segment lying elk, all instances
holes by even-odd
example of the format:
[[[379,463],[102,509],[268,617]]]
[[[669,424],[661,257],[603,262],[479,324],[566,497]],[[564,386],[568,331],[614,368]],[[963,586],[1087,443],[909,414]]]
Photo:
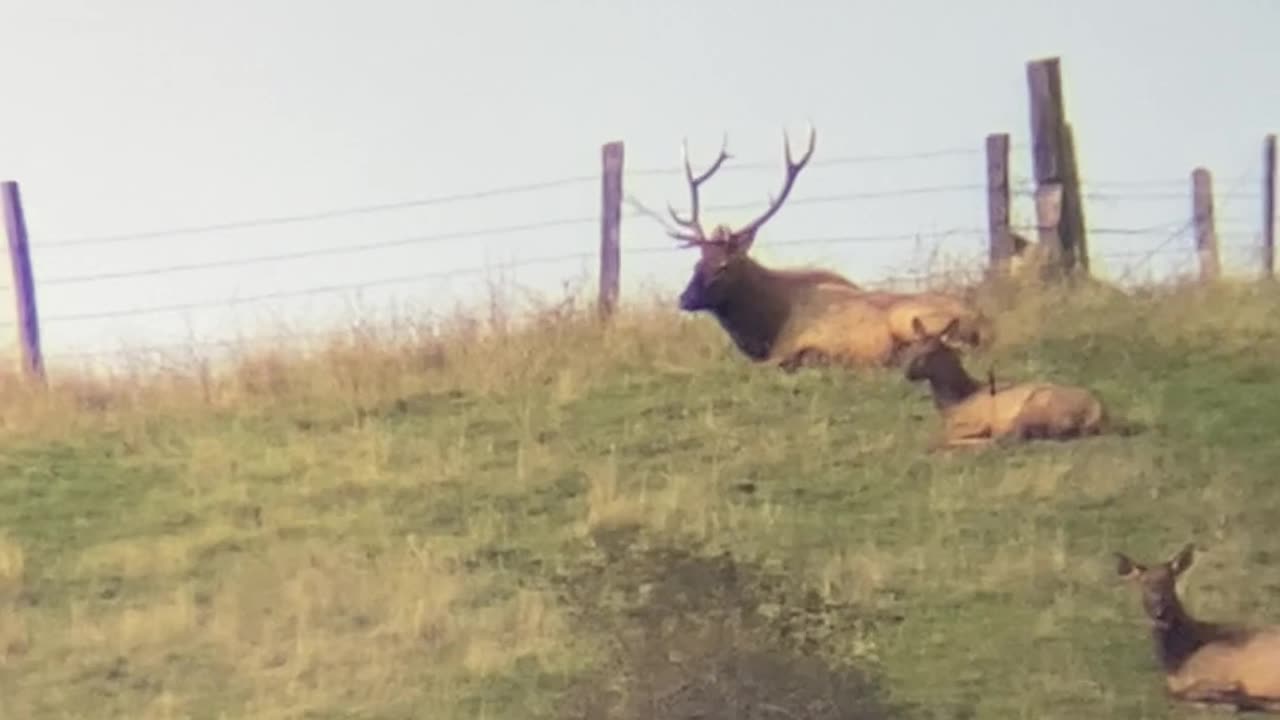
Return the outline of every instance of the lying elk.
[[[944,425],[940,445],[952,447],[984,444],[1003,439],[1064,439],[1101,433],[1106,419],[1104,407],[1088,389],[1045,382],[1029,382],[997,387],[993,373],[989,373],[985,384],[978,381],[966,371],[954,346],[957,321],[952,319],[939,333],[931,333],[917,320],[912,321],[916,340],[904,350],[905,378],[913,382],[924,380],[929,382],[934,403],[942,416]]]
[[[680,308],[686,312],[711,311],[744,355],[758,362],[769,362],[791,371],[802,365],[837,363],[848,365],[888,365],[895,362],[902,347],[910,340],[913,321],[937,328],[952,320],[962,324],[964,340],[972,346],[990,338],[990,322],[975,309],[956,298],[937,293],[906,294],[866,291],[836,272],[818,269],[768,269],[748,256],[759,229],[779,210],[815,149],[816,132],[811,126],[808,149],[798,162],[793,159],[789,140],[784,136],[786,171],[782,190],[759,217],[736,230],[719,224],[708,237],[701,227],[699,217],[699,189],[730,156],[722,145],[718,158],[701,175],[695,175],[684,147],[684,167],[690,191],[690,218],[684,219],[669,205],[670,216],[680,228],[669,233],[687,247],[698,247],[701,254],[691,279],[679,297]]]
[[[1144,611],[1150,621],[1156,656],[1165,674],[1166,691],[1176,700],[1194,703],[1234,706],[1236,710],[1258,710],[1280,713],[1280,626],[1260,627],[1206,622],[1195,619],[1185,610],[1176,593],[1176,581],[1193,562],[1194,545],[1188,544],[1169,560],[1151,567],[1135,562],[1123,553],[1115,552],[1118,574],[1135,584],[1140,591]]]

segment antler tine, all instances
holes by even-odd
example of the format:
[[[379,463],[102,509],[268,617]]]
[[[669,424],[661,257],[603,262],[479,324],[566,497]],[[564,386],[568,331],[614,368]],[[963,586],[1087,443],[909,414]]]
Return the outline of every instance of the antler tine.
[[[700,225],[700,204],[699,191],[701,184],[710,178],[731,156],[727,150],[727,133],[725,133],[718,157],[706,171],[695,177],[689,157],[687,138],[682,140],[682,158],[687,182],[690,189],[690,216],[687,220],[681,217],[668,202],[668,211],[673,221],[678,225],[689,230],[691,232],[670,231],[669,234],[677,239],[685,241],[686,245],[705,244],[708,240]]]
[[[809,162],[816,148],[816,130],[810,121],[808,125],[809,133],[809,141],[805,154],[797,161],[793,160],[789,138],[785,130],[783,130],[784,152],[784,158],[786,165],[786,177],[781,191],[778,196],[769,195],[769,206],[765,213],[738,231],[738,235],[748,235],[754,233],[778,211],[787,198],[799,173]]]

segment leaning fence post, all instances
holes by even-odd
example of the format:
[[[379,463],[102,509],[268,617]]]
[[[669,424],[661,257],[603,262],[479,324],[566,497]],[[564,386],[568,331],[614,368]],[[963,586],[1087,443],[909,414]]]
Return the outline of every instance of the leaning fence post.
[[[1084,215],[1084,200],[1080,185],[1077,153],[1072,125],[1064,121],[1062,140],[1064,161],[1064,225],[1067,236],[1072,237],[1075,250],[1074,257],[1077,265],[1085,274],[1089,273],[1090,267],[1087,231]]]
[[[1078,181],[1078,170],[1074,156],[1075,146],[1070,128],[1065,118],[1059,58],[1052,57],[1027,63],[1026,70],[1030,104],[1030,123],[1034,172],[1036,184],[1037,206],[1057,206],[1051,217],[1043,216],[1038,218],[1041,240],[1053,242],[1054,246],[1045,250],[1055,253],[1055,259],[1062,269],[1070,273],[1080,269],[1087,273],[1088,263],[1084,237],[1082,202]],[[1046,222],[1053,222],[1054,228],[1045,228]]]
[[[13,181],[0,182],[0,203],[3,207],[4,223],[7,238],[9,270],[6,279],[11,279],[13,291],[14,323],[19,354],[19,370],[29,378],[44,382],[45,377],[35,290],[30,258],[26,225],[18,183]]]
[[[615,310],[620,291],[620,231],[622,196],[623,196],[622,177],[624,154],[624,145],[622,141],[614,141],[602,145],[602,202],[598,309],[601,317],[609,318]]]

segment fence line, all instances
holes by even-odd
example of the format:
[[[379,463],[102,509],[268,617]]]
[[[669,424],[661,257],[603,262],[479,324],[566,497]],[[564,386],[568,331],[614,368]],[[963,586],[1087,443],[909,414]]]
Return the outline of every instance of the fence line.
[[[471,200],[500,197],[597,182],[599,178],[593,175],[568,177],[524,184],[504,186],[456,194],[311,212],[165,229],[42,241],[37,244],[40,250],[56,250],[108,244],[306,223],[390,211],[442,205]],[[981,183],[956,184],[834,194],[823,196],[794,198],[789,204],[816,204],[853,200],[897,197],[985,189]],[[977,150],[953,150],[909,155],[857,156],[831,159],[825,162],[813,161],[815,167],[845,165],[871,161],[872,156],[880,161],[953,155],[977,155]],[[1085,198],[1101,200],[1185,199],[1185,193],[1107,193],[1094,191],[1085,194]],[[1166,187],[1185,184],[1185,180],[1152,180],[1148,181],[1082,181],[1082,186]],[[651,175],[680,175],[683,171],[680,167],[643,170],[627,170],[624,174],[628,177]],[[730,204],[713,204],[706,207],[712,211],[746,209],[759,204],[759,199]],[[730,172],[748,169],[777,169],[774,165],[762,162],[726,166],[723,171]],[[1253,191],[1237,191],[1233,193],[1218,193],[1217,197],[1231,199],[1257,199],[1262,193]],[[1019,178],[1015,181],[1021,186],[1016,195],[1029,197],[1035,195],[1029,178]],[[599,220],[596,216],[569,221],[549,221],[592,223]],[[504,232],[501,228],[469,232]]]
[[[1191,244],[1174,245],[1197,230],[1201,262],[1216,261],[1218,248],[1264,249],[1264,273],[1270,273],[1267,252],[1274,234],[1274,138],[1262,173],[1272,179],[1266,189],[1252,192],[1243,186],[1255,178],[1252,172],[1238,177],[1225,192],[1211,193],[1214,199],[1264,200],[1263,244],[1223,243],[1223,239],[1247,235],[1219,231],[1224,219],[1191,209],[1188,179],[1114,180],[1080,178],[1075,166],[1074,139],[1060,98],[1057,59],[1028,63],[1028,76],[1032,97],[1032,142],[1023,146],[1010,143],[1006,134],[989,136],[985,152],[989,166],[986,181],[803,195],[791,199],[788,205],[821,205],[917,196],[971,193],[1005,205],[988,227],[960,225],[942,231],[812,236],[769,241],[770,246],[923,242],[941,243],[955,238],[990,239],[994,264],[997,235],[1008,230],[1033,234],[1042,242],[1058,243],[1088,273],[1087,237],[1159,238],[1153,247],[1092,253],[1099,258],[1141,258],[1119,276],[1122,282],[1157,256],[1196,254]],[[107,270],[42,278],[40,285],[54,287],[278,263],[372,252],[385,249],[509,235],[540,230],[601,224],[602,237],[612,235],[597,252],[584,251],[540,256],[502,264],[464,267],[214,299],[53,315],[42,320],[56,324],[242,306],[256,303],[479,275],[494,271],[601,258],[601,306],[607,315],[618,295],[620,257],[684,252],[677,244],[618,247],[617,234],[621,219],[663,219],[627,195],[639,211],[620,212],[626,179],[683,176],[684,167],[622,168],[623,145],[617,141],[604,145],[616,152],[613,168],[602,174],[577,175],[414,199],[140,232],[107,234],[42,242],[35,246],[44,251],[116,245],[132,241],[275,227],[575,187],[602,186],[604,213],[390,238],[344,245],[118,270]],[[1179,201],[1191,219],[1147,225],[1089,225],[1083,217],[1083,201],[1106,203]],[[985,149],[979,144],[971,148],[953,148],[911,153],[839,156],[814,159],[812,167],[837,167],[958,157],[982,158]],[[1009,150],[1015,148],[1032,150],[1034,171],[1030,178],[1009,172]],[[1013,224],[1008,214],[1013,199],[1033,199],[1036,215],[1034,224]],[[778,171],[776,160],[728,163],[724,172]],[[707,205],[713,212],[762,208],[763,197],[744,201]],[[1003,154],[1002,166],[992,166],[992,139]],[[19,323],[0,321],[0,327],[13,328]],[[1201,183],[1208,189],[1207,170]],[[899,276],[891,280],[927,277]]]
[[[50,316],[43,319],[44,325],[181,312],[211,308],[241,306],[277,300],[332,294],[382,287],[481,275],[490,272],[575,261],[594,260],[594,253],[583,252],[529,258],[495,267],[491,265],[462,267],[448,270],[409,274],[347,283],[314,286],[300,289],[226,298]],[[772,242],[771,246],[793,246],[921,241],[937,242],[956,237],[980,238],[986,234],[986,228],[971,226],[930,233],[907,233],[887,235],[808,237],[780,239]],[[1171,242],[1184,236],[1191,224],[1185,223],[1177,228],[1091,229],[1090,233],[1120,232],[1163,238],[1163,242],[1154,249],[1103,252],[1095,254],[1101,258],[1146,258],[1175,252],[1190,255],[1192,250],[1169,247]],[[622,254],[633,256],[680,253],[686,251],[677,245],[644,245],[624,249]],[[1258,249],[1244,243],[1231,243],[1223,247],[1241,249]],[[1172,233],[1154,232],[1163,229],[1173,229]],[[9,327],[10,323],[0,323],[0,327]]]
[[[410,200],[354,206],[304,213],[291,214],[176,228],[54,240],[40,243],[41,249],[71,248],[132,241],[295,224],[383,212],[436,206],[472,200],[521,194],[557,188],[591,184],[599,181],[599,175],[579,175]],[[913,153],[838,156],[815,160],[810,164],[814,167],[830,167],[937,158],[941,157],[974,155],[977,151],[967,148],[952,148]],[[683,167],[669,167],[627,170],[628,177],[681,175]],[[724,170],[731,172],[776,169],[770,162],[740,162]]]
[[[599,218],[583,216],[514,225],[452,232],[355,245],[197,263],[170,265],[136,270],[58,277],[42,280],[41,285],[53,286],[209,269],[246,266],[314,257],[364,252],[383,248],[523,232],[541,229],[595,223]],[[273,300],[343,292],[377,287],[484,274],[497,268],[487,265],[445,270],[245,296],[144,307],[49,316],[43,319],[45,324],[167,313],[223,306],[236,306]],[[974,225],[929,233],[911,232],[888,234],[785,238],[772,241],[770,246],[789,246],[880,243],[912,241],[940,241],[956,237],[981,237],[987,229]],[[1165,238],[1162,249],[1189,226],[1184,222],[1130,228],[1101,226],[1088,228],[1089,234],[1136,237],[1156,236]],[[510,269],[594,258],[593,252],[575,252],[527,259],[502,265]],[[623,255],[646,255],[684,252],[683,247],[672,245],[644,245],[622,248]],[[892,191],[877,193],[852,193],[817,197],[816,201],[827,201],[892,196]],[[1100,253],[1101,257],[1150,257],[1149,250]],[[1038,226],[1021,224],[1011,228],[1034,233]],[[719,207],[749,207],[755,204],[744,203]],[[626,217],[642,217],[643,213],[633,212]],[[9,327],[13,323],[0,323],[0,327]],[[956,186],[968,189],[981,186]],[[807,198],[796,198],[796,204]]]
[[[545,229],[593,224],[599,221],[598,216],[577,216],[526,223],[447,232],[349,245],[231,259],[174,264],[143,269],[54,277],[41,280],[41,285],[52,286],[189,271],[254,265],[263,263],[367,252],[375,250],[481,237],[489,237]],[[954,191],[981,189],[980,185],[965,184],[858,193],[844,193],[795,199],[792,204],[822,204],[889,197],[902,197],[920,194],[937,194]],[[714,211],[749,209],[760,204],[758,200],[729,204],[714,204],[707,207]],[[622,217],[635,218],[642,214],[634,213]]]
[[[525,223],[446,232],[347,245],[228,259],[174,264],[139,269],[92,273],[45,278],[40,281],[41,286],[56,286],[193,271],[249,266],[266,263],[368,252],[383,249],[520,233],[537,230],[590,225],[599,222],[598,216],[576,216]],[[983,190],[985,185],[970,183],[906,188],[798,197],[790,201],[790,205],[810,205],[907,196]],[[1099,227],[1088,228],[1091,234],[1106,235],[1141,235],[1164,230],[1169,223],[1156,226],[1133,228]],[[758,200],[707,205],[707,209],[714,211],[749,209],[760,205]],[[917,234],[908,233],[899,235],[864,236],[849,242],[881,242],[912,238]],[[623,215],[624,219],[644,217],[650,213],[634,211]],[[1013,225],[1015,229],[1031,231],[1037,228],[1032,225]],[[1108,198],[1124,199],[1131,196],[1108,194]],[[1029,197],[1034,193],[1020,192],[1014,196]],[[230,225],[237,229],[248,226]]]
[[[60,352],[49,354],[46,358],[58,360],[90,360],[100,358],[105,355],[135,357],[149,355],[176,354],[181,355],[198,356],[198,350],[221,348],[232,350],[290,341],[309,340],[330,340],[338,336],[339,330],[331,328],[321,330],[280,332],[220,339],[193,339],[176,342],[134,345],[114,351],[82,351]],[[1192,259],[1189,251],[1162,246],[1150,251],[1125,251],[1098,253],[1094,257],[1105,259],[1113,258],[1118,259],[1140,257],[1146,259],[1156,256],[1176,254]],[[934,278],[930,273],[919,273],[883,278],[887,282],[910,280],[928,281]],[[206,307],[215,307],[225,305],[225,300],[209,301]],[[636,255],[646,250],[668,251],[668,248],[646,248],[633,250]],[[580,253],[575,259],[587,260],[595,257],[590,253]],[[1259,248],[1237,244],[1226,246],[1255,250]],[[1130,268],[1125,271],[1126,275],[1138,268]],[[975,228],[975,233],[986,231]],[[516,268],[526,263],[515,263]],[[342,328],[348,331],[355,328]]]
[[[369,288],[434,280],[446,280],[459,276],[473,276],[500,269],[489,265],[412,274],[357,282],[317,286],[296,290],[274,292],[232,298],[125,309],[50,316],[43,319],[46,324],[183,311],[213,307],[249,304],[272,300],[336,293]],[[903,241],[925,237],[918,233],[911,234],[867,236],[842,236],[782,239],[771,244],[782,246]],[[503,265],[508,269],[595,258],[594,254],[589,252],[573,253],[531,258]],[[672,244],[623,248],[623,255],[671,254],[685,252],[680,246]],[[929,236],[941,238],[962,234],[980,235],[984,230],[976,227],[958,228]]]
[[[41,251],[77,248],[88,246],[241,230],[320,221],[387,211],[443,205],[463,201],[508,196],[599,181],[599,176],[569,177],[518,185],[505,186],[450,195],[302,213],[148,231],[140,231],[37,242]],[[905,196],[985,189],[981,182],[845,193],[814,197],[798,197],[788,202],[792,205]],[[1101,200],[1139,200],[1143,199],[1182,200],[1186,198],[1185,192],[1141,193],[1130,192],[1122,193],[1093,191],[1085,194],[1086,198]],[[1186,184],[1185,180],[1149,180],[1145,181],[1086,181],[1081,186],[1166,187]],[[678,167],[646,170],[625,170],[626,177],[650,175],[679,175],[684,171]],[[759,203],[759,199],[730,204],[707,205],[710,210],[748,209]],[[1217,197],[1229,199],[1256,199],[1262,195],[1256,191],[1237,191],[1233,193],[1217,193]],[[1020,186],[1014,195],[1032,197],[1034,192],[1030,178],[1017,178],[1015,182]],[[729,172],[747,169],[777,169],[774,165],[763,163],[725,166],[722,171]],[[844,163],[839,158],[822,163],[814,159],[812,166],[834,166],[867,160],[868,156],[848,157]],[[878,156],[885,161],[895,158],[926,157],[930,154]],[[579,220],[584,223],[599,221],[597,216]],[[974,155],[980,151],[963,151],[963,154]]]

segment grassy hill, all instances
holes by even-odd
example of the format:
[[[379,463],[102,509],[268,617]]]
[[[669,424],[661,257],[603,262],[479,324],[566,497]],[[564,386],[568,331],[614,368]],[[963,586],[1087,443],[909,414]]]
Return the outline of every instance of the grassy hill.
[[[988,353],[966,359],[976,375],[993,362],[1001,379],[1045,377],[1092,386],[1115,413],[1143,428],[1137,435],[975,452],[925,453],[938,423],[925,388],[906,384],[898,371],[781,373],[745,363],[709,317],[677,316],[669,302],[629,310],[607,329],[570,307],[548,310],[516,329],[487,332],[477,320],[334,341],[313,353],[255,350],[225,373],[182,372],[63,382],[44,397],[5,387],[0,418],[0,718],[881,718],[1188,718],[1200,712],[1166,702],[1136,597],[1115,575],[1112,549],[1156,561],[1191,540],[1205,549],[1183,586],[1193,613],[1280,622],[1279,486],[1280,292],[1252,285],[1206,291],[1172,287],[1132,295],[1027,296],[999,316],[1000,343]]]

